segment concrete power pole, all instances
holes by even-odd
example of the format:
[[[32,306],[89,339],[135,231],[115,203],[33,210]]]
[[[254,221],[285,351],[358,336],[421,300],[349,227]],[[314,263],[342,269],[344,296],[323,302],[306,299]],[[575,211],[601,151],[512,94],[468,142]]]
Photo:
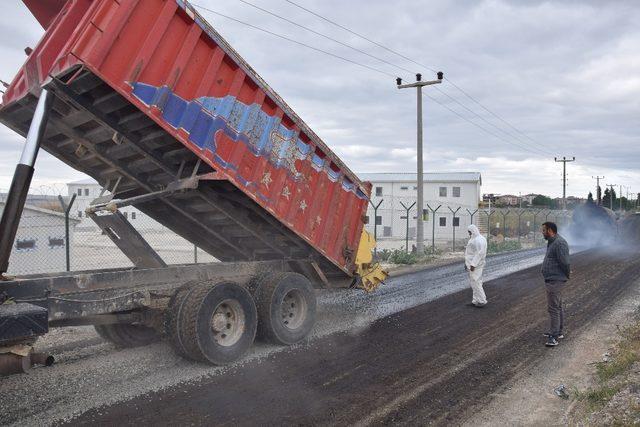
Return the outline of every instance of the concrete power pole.
[[[602,202],[601,201],[601,196],[602,194],[600,184],[599,185],[600,179],[605,179],[605,176],[597,176],[593,177],[592,175],[592,179],[596,179],[597,181],[597,205],[600,206]]]
[[[554,161],[563,163],[563,206],[563,210],[566,210],[566,163],[572,162],[575,161],[575,157],[572,157],[572,159],[568,159],[564,157],[560,159],[554,157]]]
[[[402,84],[402,78],[396,79],[398,89],[411,88],[415,87],[417,90],[417,205],[416,242],[416,247],[418,255],[424,253],[424,235],[423,222],[424,202],[423,155],[423,135],[422,112],[422,87],[442,83],[443,76],[443,72],[437,72],[437,80],[421,82],[422,74],[416,74],[416,82],[409,84]]]

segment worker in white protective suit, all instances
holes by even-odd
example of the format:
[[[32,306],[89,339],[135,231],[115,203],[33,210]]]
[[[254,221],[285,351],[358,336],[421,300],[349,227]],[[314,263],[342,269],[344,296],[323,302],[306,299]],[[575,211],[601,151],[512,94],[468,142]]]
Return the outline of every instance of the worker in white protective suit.
[[[487,251],[487,242],[484,236],[482,236],[476,225],[471,224],[468,228],[470,238],[466,247],[465,254],[465,269],[469,272],[470,285],[473,291],[472,303],[468,305],[480,308],[485,306],[487,302],[486,296],[483,287],[482,277]]]

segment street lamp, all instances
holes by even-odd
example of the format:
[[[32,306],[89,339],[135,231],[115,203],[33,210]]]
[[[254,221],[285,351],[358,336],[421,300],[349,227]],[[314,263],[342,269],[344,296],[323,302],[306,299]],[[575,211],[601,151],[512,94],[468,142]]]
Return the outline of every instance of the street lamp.
[[[424,235],[423,222],[424,200],[423,192],[424,188],[423,169],[423,135],[422,112],[422,87],[442,83],[443,77],[443,72],[437,72],[437,80],[427,81],[422,82],[422,76],[420,73],[416,74],[416,83],[402,84],[402,79],[397,77],[396,82],[398,89],[413,88],[415,87],[417,91],[417,206],[416,243],[417,254],[424,253]]]

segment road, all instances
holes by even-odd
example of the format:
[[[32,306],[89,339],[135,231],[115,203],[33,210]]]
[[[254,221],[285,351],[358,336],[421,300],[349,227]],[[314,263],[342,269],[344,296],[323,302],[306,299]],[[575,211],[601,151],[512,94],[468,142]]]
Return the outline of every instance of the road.
[[[540,262],[541,250],[495,257],[489,261],[488,277],[502,276],[486,285],[490,305],[481,310],[465,307],[470,297],[466,285],[460,265],[445,266],[392,279],[379,293],[367,295],[357,291],[325,292],[320,295],[320,318],[312,338],[302,344],[289,348],[258,345],[246,359],[230,367],[218,368],[190,364],[174,356],[163,343],[139,349],[117,350],[95,337],[90,330],[78,328],[71,338],[60,335],[41,344],[61,353],[60,364],[52,368],[36,370],[29,378],[17,376],[6,378],[0,385],[0,399],[8,410],[3,412],[4,422],[27,425],[55,421],[98,425],[154,423],[221,424],[308,424],[377,423],[394,420],[406,423],[443,422],[463,419],[474,405],[481,404],[488,394],[515,374],[520,366],[544,355],[540,331],[545,329],[546,315],[537,266],[508,276],[503,275]],[[614,301],[640,272],[638,256],[611,252],[574,254],[575,274],[569,294],[569,328],[574,331]]]

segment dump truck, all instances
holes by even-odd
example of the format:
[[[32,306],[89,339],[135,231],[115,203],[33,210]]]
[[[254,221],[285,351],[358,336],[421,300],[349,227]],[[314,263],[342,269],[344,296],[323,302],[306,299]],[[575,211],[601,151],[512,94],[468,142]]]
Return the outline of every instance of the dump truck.
[[[35,47],[25,49],[27,60],[6,89],[0,107],[0,122],[26,138],[21,159],[17,166],[0,223],[0,371],[25,369],[35,360],[51,360],[31,352],[33,341],[52,327],[94,325],[99,335],[121,347],[143,345],[164,337],[180,355],[192,360],[221,365],[242,357],[257,337],[285,346],[302,340],[313,327],[316,309],[315,288],[376,288],[387,275],[372,259],[373,239],[364,229],[371,184],[360,180],[190,4],[182,0],[23,0],[46,32]],[[105,190],[85,211],[131,261],[133,268],[78,271],[18,277],[7,277],[9,257],[40,147],[73,168],[94,178]],[[136,208],[221,261],[204,264],[167,265],[119,210],[127,205]]]

